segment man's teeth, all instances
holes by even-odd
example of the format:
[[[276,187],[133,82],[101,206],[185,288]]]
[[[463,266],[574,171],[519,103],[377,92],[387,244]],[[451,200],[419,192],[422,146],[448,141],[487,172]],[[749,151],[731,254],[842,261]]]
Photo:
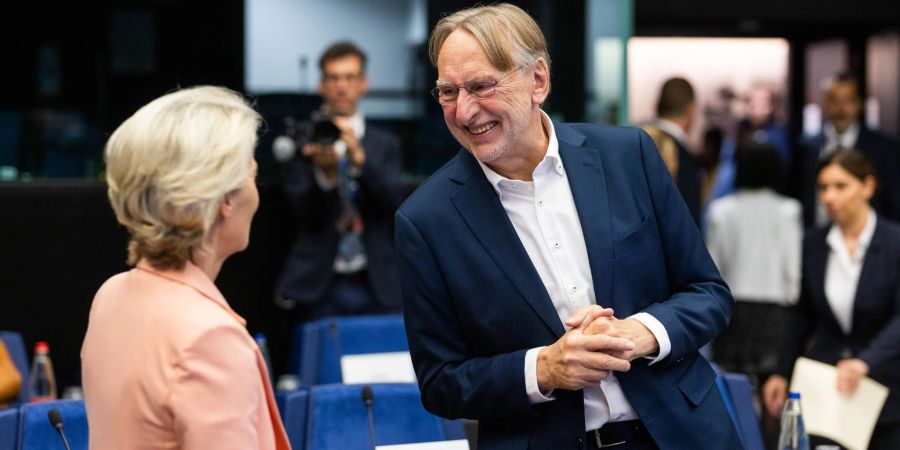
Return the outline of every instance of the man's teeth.
[[[488,131],[496,126],[497,124],[496,122],[492,122],[481,127],[469,130],[473,134],[482,134]]]

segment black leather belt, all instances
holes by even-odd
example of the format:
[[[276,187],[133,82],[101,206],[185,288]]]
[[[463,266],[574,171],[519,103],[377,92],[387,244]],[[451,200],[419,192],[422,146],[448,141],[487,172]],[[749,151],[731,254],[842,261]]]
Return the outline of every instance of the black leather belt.
[[[596,449],[604,449],[621,447],[633,442],[653,442],[649,433],[640,420],[630,420],[632,421],[611,422],[598,429],[586,432],[586,438],[587,448]]]

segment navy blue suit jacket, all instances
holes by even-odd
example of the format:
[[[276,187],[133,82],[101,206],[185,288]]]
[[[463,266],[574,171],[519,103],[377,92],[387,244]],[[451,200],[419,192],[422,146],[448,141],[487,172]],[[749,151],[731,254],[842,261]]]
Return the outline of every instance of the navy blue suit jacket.
[[[524,353],[529,349],[554,343],[565,331],[549,296],[491,185],[470,153],[462,151],[413,193],[396,214],[396,244],[399,256],[407,333],[424,405],[435,414],[450,418],[464,417],[479,420],[479,449],[581,448],[585,430],[582,391],[556,390],[554,401],[533,406],[527,400],[524,378]],[[741,448],[738,438],[714,383],[716,374],[696,350],[726,328],[734,302],[707,252],[696,226],[649,136],[637,129],[554,123],[561,153],[584,234],[598,304],[614,308],[618,317],[626,317],[643,310],[653,315],[665,326],[673,344],[669,357],[650,367],[645,359],[633,361],[630,372],[617,374],[622,389],[662,449]]]
[[[793,307],[777,372],[781,375],[790,378],[796,358],[802,355],[830,364],[835,364],[839,359],[860,358],[870,366],[870,377],[890,387],[890,394],[879,418],[880,423],[900,423],[900,276],[900,226],[879,216],[874,235],[866,252],[854,302],[851,331],[846,335],[838,324],[825,296],[825,276],[829,252],[826,240],[828,228],[818,229],[808,233],[804,243],[803,270],[801,296],[797,305]]]
[[[900,148],[889,138],[861,125],[855,148],[871,162],[875,170],[878,183],[878,188],[872,200],[873,207],[882,215],[896,221],[900,220]],[[822,133],[801,141],[798,150],[797,160],[799,165],[796,179],[799,185],[795,188],[804,210],[804,223],[808,226],[814,226],[816,210],[816,176],[821,152],[827,141]]]
[[[282,182],[286,197],[299,226],[295,240],[284,264],[277,288],[281,296],[303,303],[314,303],[322,300],[332,282],[333,268],[340,236],[335,225],[342,209],[337,190],[323,191],[314,178],[313,165],[307,158],[299,156],[283,165]],[[366,159],[359,179],[359,207],[364,226],[362,237],[368,261],[368,279],[380,306],[397,307],[401,301],[399,278],[393,244],[393,215],[403,198],[404,187],[401,175],[402,167],[402,149],[396,137],[367,123],[366,130],[361,143],[366,152]]]

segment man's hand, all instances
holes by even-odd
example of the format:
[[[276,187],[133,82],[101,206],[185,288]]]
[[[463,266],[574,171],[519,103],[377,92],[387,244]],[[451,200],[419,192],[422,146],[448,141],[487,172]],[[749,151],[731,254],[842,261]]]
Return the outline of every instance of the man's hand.
[[[310,158],[313,162],[322,172],[325,177],[328,181],[336,181],[338,173],[338,165],[339,159],[333,145],[324,146],[314,143],[308,143],[303,146],[302,151],[303,156]]]
[[[360,168],[364,165],[366,157],[365,149],[363,147],[359,139],[351,127],[348,118],[344,117],[334,117],[333,120],[335,124],[341,131],[341,139],[346,143],[348,160],[353,166]]]
[[[780,417],[787,395],[788,387],[788,379],[779,375],[771,375],[763,386],[762,393],[765,406],[770,416],[775,417]]]
[[[837,370],[837,389],[840,394],[847,397],[851,396],[856,392],[860,380],[869,373],[869,367],[863,360],[856,358],[839,360],[836,366]]]
[[[634,349],[628,352],[616,355],[617,356],[631,361],[635,359],[649,355],[655,354],[659,352],[659,344],[652,332],[638,320],[629,318],[621,320],[611,316],[598,316],[588,323],[580,325],[585,335],[603,335],[620,338],[624,338],[634,343]]]
[[[557,342],[540,350],[537,360],[537,376],[539,389],[545,393],[557,389],[578,390],[591,385],[596,385],[608,376],[610,371],[619,371],[624,372],[630,370],[630,364],[627,360],[612,355],[633,351],[634,344],[627,339],[602,335],[589,336],[582,333],[582,327],[569,330]],[[583,323],[589,323],[586,319],[593,317],[611,316],[612,310],[593,307],[577,311],[566,324],[575,323],[577,327]]]

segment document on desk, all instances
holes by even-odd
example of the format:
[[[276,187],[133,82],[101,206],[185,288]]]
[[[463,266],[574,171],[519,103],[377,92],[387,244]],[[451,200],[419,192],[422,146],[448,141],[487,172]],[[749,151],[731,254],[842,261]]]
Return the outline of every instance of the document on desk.
[[[416,377],[409,352],[395,352],[349,355],[342,356],[341,361],[343,384],[388,383],[409,383],[416,382]]]
[[[888,388],[866,376],[860,381],[857,391],[850,397],[843,396],[837,392],[837,371],[835,367],[811,359],[800,357],[795,364],[790,390],[801,393],[802,412],[807,433],[822,436],[833,440],[850,450],[867,450],[871,435],[888,394]]]
[[[444,441],[424,443],[376,446],[375,450],[469,450],[468,440],[452,440],[450,441]]]

